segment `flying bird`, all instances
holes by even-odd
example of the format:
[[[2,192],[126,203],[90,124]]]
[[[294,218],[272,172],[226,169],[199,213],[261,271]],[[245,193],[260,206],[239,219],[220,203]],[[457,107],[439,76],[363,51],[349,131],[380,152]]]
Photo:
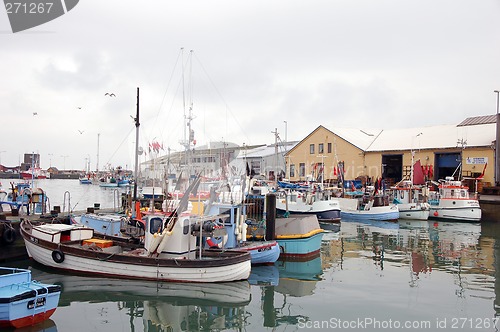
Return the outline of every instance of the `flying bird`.
[[[111,97],[115,97],[117,96],[113,93],[105,93],[105,97],[106,95]]]
[[[33,116],[35,116],[39,114],[37,112],[33,112]]]
[[[78,109],[82,109],[82,107],[77,107]]]
[[[83,130],[79,130],[77,131],[81,134],[83,134],[84,131]]]

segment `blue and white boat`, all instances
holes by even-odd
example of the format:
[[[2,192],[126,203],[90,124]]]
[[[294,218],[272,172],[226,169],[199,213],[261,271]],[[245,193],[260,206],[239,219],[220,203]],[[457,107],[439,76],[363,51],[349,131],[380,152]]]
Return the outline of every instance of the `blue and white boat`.
[[[303,215],[294,215],[292,214],[285,218],[276,218],[275,223],[275,238],[280,248],[280,260],[289,258],[298,259],[307,259],[315,256],[320,252],[321,242],[324,230],[320,228],[319,222],[315,214]],[[249,225],[250,229],[247,235],[247,239],[262,239],[266,231],[262,224],[257,223]]]
[[[34,188],[29,182],[19,182],[17,183],[11,183],[11,191],[9,192],[0,189],[0,212],[7,214],[42,214],[48,211],[49,205],[49,201],[45,191],[40,188]]]
[[[54,313],[58,305],[61,289],[60,285],[43,284],[31,279],[31,270],[4,267],[0,267],[0,329],[9,328],[20,328],[37,324],[46,320]]]
[[[251,264],[271,264],[277,261],[280,255],[280,248],[275,240],[267,241],[247,241],[246,231],[247,227],[244,216],[244,205],[238,205],[227,203],[212,203],[209,208],[206,218],[212,216],[216,217],[214,228],[224,228],[224,232],[220,236],[207,238],[205,243],[209,247],[213,247],[235,249],[249,252],[251,257]]]
[[[92,184],[92,179],[91,181],[90,177],[84,176],[85,177],[80,177],[79,180],[80,184]]]
[[[399,218],[399,209],[397,204],[391,203],[387,204],[383,202],[384,198],[379,196],[371,197],[367,197],[363,196],[359,197],[354,196],[351,198],[344,197],[338,198],[340,204],[342,220],[367,220],[390,221],[397,221]]]
[[[130,180],[127,178],[122,178],[124,179],[119,179],[118,181],[118,185],[119,187],[123,187],[130,186]]]

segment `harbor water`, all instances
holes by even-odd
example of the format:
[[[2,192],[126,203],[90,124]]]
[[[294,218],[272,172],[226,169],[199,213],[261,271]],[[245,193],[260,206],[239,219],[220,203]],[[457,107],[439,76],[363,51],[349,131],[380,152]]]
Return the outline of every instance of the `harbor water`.
[[[320,254],[307,261],[279,261],[275,265],[253,267],[249,281],[202,285],[198,284],[162,283],[81,276],[53,271],[29,260],[5,263],[9,266],[30,267],[34,279],[47,283],[61,284],[62,292],[59,306],[49,321],[28,330],[35,331],[283,331],[317,330],[364,331],[406,330],[411,331],[499,331],[500,324],[500,223],[470,223],[401,220],[394,223],[345,221],[332,225],[325,225]],[[66,192],[70,192],[72,209],[83,210],[98,203],[105,208],[113,208],[117,191],[121,192],[127,189],[100,188],[94,185],[80,185],[77,180],[39,180],[37,185],[46,191],[52,205],[63,205]],[[8,180],[2,180],[3,187],[7,188]]]

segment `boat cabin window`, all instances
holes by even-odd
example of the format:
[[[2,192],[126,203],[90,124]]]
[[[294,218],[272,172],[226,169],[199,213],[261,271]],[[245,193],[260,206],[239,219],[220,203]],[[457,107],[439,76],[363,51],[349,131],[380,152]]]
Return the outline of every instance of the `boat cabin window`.
[[[455,197],[455,190],[453,189],[451,189],[451,197]]]
[[[297,194],[293,193],[294,194],[290,194],[290,202],[297,202]]]
[[[183,220],[183,234],[186,235],[189,233],[190,225],[190,220],[191,219],[187,218]]]
[[[60,241],[62,242],[71,241],[71,231],[69,230],[67,231],[63,231],[61,232]]]
[[[461,197],[463,198],[467,197],[466,192],[465,190],[461,190]]]
[[[227,215],[230,217],[218,219],[220,220],[217,221],[226,225],[231,225],[231,217],[234,217],[236,216],[236,208],[220,208],[219,210],[219,214],[223,215]],[[237,220],[234,218],[235,222]]]
[[[152,218],[150,221],[150,233],[153,234],[157,232],[161,232],[163,228],[163,222],[162,218]]]

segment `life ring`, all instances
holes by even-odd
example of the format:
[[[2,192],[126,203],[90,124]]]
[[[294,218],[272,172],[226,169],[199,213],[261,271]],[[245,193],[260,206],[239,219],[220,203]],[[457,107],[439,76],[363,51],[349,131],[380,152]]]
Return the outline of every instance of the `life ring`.
[[[55,262],[57,263],[61,263],[63,262],[65,257],[63,252],[60,250],[54,250],[52,253],[52,257]]]
[[[207,237],[206,240],[207,245],[211,248],[221,248],[226,244],[228,239],[228,235],[226,234],[222,237]]]
[[[11,244],[15,241],[16,237],[16,234],[14,229],[10,228],[5,228],[3,232],[2,237],[5,243],[7,244]]]

